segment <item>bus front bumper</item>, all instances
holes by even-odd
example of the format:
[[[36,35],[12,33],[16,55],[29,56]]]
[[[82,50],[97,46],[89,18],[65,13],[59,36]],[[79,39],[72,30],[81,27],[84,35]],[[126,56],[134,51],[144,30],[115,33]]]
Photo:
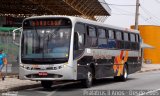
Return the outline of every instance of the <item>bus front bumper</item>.
[[[75,69],[73,67],[65,66],[62,67],[58,69],[58,67],[57,68],[56,70],[50,69],[46,70],[44,67],[44,69],[36,68],[37,69],[33,68],[29,68],[20,66],[19,69],[19,78],[22,80],[32,80],[36,81],[49,80],[75,80],[77,79],[76,76],[77,78],[76,74],[77,74]],[[59,64],[55,65],[55,66],[62,66],[62,64],[57,65]],[[45,67],[47,67],[46,65]]]

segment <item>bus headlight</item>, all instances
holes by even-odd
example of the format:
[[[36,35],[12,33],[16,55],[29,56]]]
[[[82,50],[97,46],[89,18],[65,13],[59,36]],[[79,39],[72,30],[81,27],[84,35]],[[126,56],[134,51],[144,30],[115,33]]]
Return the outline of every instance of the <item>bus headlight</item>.
[[[24,68],[26,67],[22,64],[20,64],[20,67]]]

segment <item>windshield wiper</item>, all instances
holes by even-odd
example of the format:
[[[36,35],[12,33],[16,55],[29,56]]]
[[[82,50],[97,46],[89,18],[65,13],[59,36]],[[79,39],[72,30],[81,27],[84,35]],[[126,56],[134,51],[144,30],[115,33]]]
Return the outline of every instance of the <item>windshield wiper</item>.
[[[52,37],[53,36],[56,34],[57,34],[57,33],[60,28],[61,27],[57,27],[54,31],[49,33],[45,36],[43,37],[44,41],[47,37],[48,38],[48,42]],[[51,37],[49,39],[48,36],[51,35]],[[46,32],[45,31],[45,33],[46,33]]]
[[[46,33],[46,29],[43,36],[43,40],[42,38],[43,42],[43,54],[42,55],[44,59],[45,49],[45,41],[47,41],[47,43],[51,40],[54,35],[57,34],[57,33],[60,28],[61,27],[57,27],[54,31],[47,34]],[[49,35],[51,35],[50,37],[49,39]],[[53,29],[52,27],[51,30]],[[46,38],[47,38],[47,39],[46,40]],[[48,47],[48,44],[47,45]]]
[[[40,51],[40,37],[37,31],[37,29],[38,28],[34,27],[35,30],[37,35],[38,41],[39,49]],[[37,42],[36,41],[36,43],[37,43]],[[33,46],[34,46],[34,45],[33,44]]]

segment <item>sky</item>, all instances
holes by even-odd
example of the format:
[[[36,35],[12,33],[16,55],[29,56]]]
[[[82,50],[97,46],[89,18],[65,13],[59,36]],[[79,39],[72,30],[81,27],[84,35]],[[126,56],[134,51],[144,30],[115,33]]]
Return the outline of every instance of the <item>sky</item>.
[[[135,24],[135,18],[136,0],[104,0],[109,4],[109,8],[110,6],[112,13],[111,11],[111,16],[110,16],[106,19],[104,23],[117,26],[126,28],[130,28],[130,26]],[[160,0],[140,0],[140,7],[139,12],[140,10],[139,21],[139,25],[155,25],[160,26]],[[130,5],[128,6],[124,6],[125,5]],[[122,4],[123,6],[121,6]]]

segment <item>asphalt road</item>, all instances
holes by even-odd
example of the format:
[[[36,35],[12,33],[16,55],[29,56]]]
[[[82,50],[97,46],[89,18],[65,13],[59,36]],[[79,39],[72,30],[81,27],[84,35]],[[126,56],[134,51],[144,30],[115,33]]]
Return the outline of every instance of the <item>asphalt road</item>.
[[[131,75],[129,75],[129,79],[125,82],[117,82],[115,81],[111,78],[104,79],[102,80],[98,80],[94,83],[93,87],[89,88],[82,88],[80,84],[79,83],[73,84],[68,84],[57,86],[52,86],[52,88],[48,90],[46,90],[41,87],[32,89],[22,90],[18,92],[18,96],[114,96],[112,95],[117,96],[160,96],[160,71],[153,71],[153,72],[135,73]],[[148,93],[143,93],[146,92]],[[141,95],[136,95],[139,94]],[[125,91],[126,90],[128,91]]]

